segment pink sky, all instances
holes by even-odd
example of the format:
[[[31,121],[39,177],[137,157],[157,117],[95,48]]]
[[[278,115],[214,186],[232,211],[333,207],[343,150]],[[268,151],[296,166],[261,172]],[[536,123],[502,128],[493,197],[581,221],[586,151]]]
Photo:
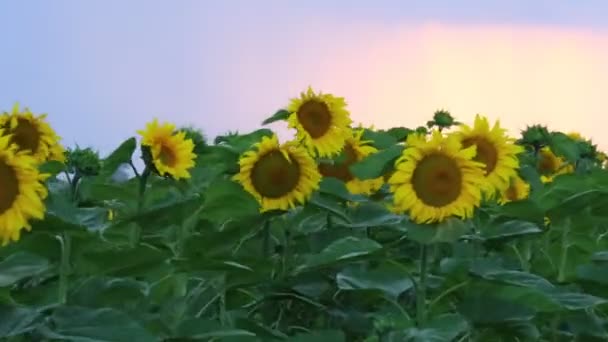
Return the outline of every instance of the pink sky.
[[[323,51],[324,63],[308,67],[308,71],[318,77],[312,86],[347,98],[354,121],[381,128],[402,125],[412,127],[425,123],[437,108],[446,108],[461,121],[470,122],[478,112],[492,119],[500,118],[502,125],[515,134],[528,124],[539,123],[548,125],[555,130],[566,131],[574,130],[590,137],[604,149],[608,148],[608,138],[603,132],[608,121],[605,117],[608,75],[608,33],[548,27],[466,26],[427,24],[414,29],[376,26],[367,26],[356,33],[357,38],[344,41],[337,40],[335,45],[328,40],[341,38],[335,35],[319,36],[334,52]],[[296,94],[307,84],[303,81],[292,83],[291,92]]]

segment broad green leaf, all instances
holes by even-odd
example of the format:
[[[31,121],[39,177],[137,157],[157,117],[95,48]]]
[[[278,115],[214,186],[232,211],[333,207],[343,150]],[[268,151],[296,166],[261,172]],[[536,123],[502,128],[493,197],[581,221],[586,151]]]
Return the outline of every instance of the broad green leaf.
[[[404,127],[394,127],[387,130],[386,133],[390,135],[396,139],[398,141],[405,141],[408,135],[412,132],[414,132],[412,130]]]
[[[359,228],[383,226],[387,226],[399,224],[403,220],[402,216],[391,213],[384,205],[372,202],[367,202],[359,205],[352,209],[350,217],[351,222],[341,225],[351,228]]]
[[[0,305],[0,338],[6,338],[19,335],[32,330],[37,327],[40,315],[38,311],[32,308]]]
[[[445,314],[435,318],[421,328],[411,328],[405,331],[402,338],[403,341],[420,342],[451,342],[458,336],[468,330],[469,326],[466,320],[458,314]]]
[[[322,266],[326,266],[350,259],[370,254],[381,249],[382,245],[375,241],[370,239],[353,237],[345,237],[332,243],[324,249],[318,254],[309,256],[305,262],[298,268],[299,270]]]
[[[607,300],[594,296],[582,293],[566,292],[558,292],[556,293],[548,293],[549,297],[559,303],[563,307],[568,310],[581,310],[590,308],[607,302]]]
[[[528,306],[510,301],[497,298],[489,294],[483,293],[470,293],[458,303],[458,311],[465,316],[472,322],[484,324],[500,323],[518,321],[526,321],[530,320],[535,316],[536,312]]]
[[[223,179],[215,181],[211,184],[205,193],[205,200],[201,215],[203,217],[220,222],[230,219],[238,219],[258,215],[259,211],[259,205],[253,196],[243,190],[241,185],[230,180]]]
[[[580,152],[577,143],[575,142],[565,134],[558,132],[552,134],[550,141],[550,146],[552,151],[558,156],[562,156],[571,163],[575,163],[580,157]]]
[[[350,219],[345,210],[343,204],[339,203],[327,195],[323,195],[319,193],[314,193],[309,201],[309,205],[312,205],[319,208],[324,209],[328,211],[337,216],[345,222],[349,222]]]
[[[368,179],[374,179],[383,176],[386,172],[392,168],[395,161],[401,154],[403,150],[403,146],[398,145],[394,145],[386,149],[370,155],[358,162],[350,166],[349,168],[353,175],[358,178],[363,180]]]
[[[10,286],[25,278],[39,275],[50,267],[48,260],[40,256],[25,252],[18,252],[9,256],[0,262],[0,287]]]
[[[499,223],[491,223],[486,226],[481,232],[482,237],[488,240],[500,239],[518,237],[541,233],[543,231],[535,224],[527,221],[515,220]]]
[[[481,266],[478,264],[473,264],[471,268],[471,272],[487,280],[499,282],[512,285],[528,287],[544,291],[550,291],[554,290],[555,286],[545,279],[537,275],[520,271],[496,269],[489,267]]]
[[[323,177],[319,185],[319,193],[326,194],[334,196],[339,199],[346,201],[359,202],[367,201],[366,197],[359,195],[354,195],[349,192],[344,183],[340,180],[336,178],[332,177]]]
[[[509,202],[499,207],[498,212],[502,215],[513,218],[530,221],[537,222],[542,222],[544,218],[545,214],[544,210],[539,206],[535,200],[529,199],[524,200]]]
[[[343,290],[375,289],[383,291],[388,295],[395,298],[413,287],[413,283],[410,275],[401,268],[391,264],[384,263],[376,267],[365,267],[362,265],[353,265],[346,268],[336,275],[337,287]]]
[[[271,340],[275,339],[284,340],[288,337],[280,331],[273,329],[253,320],[241,318],[236,320],[236,325],[239,329],[243,329],[250,332],[255,333],[255,335],[263,340]]]
[[[362,141],[371,141],[372,145],[378,149],[386,149],[395,145],[399,141],[395,137],[390,134],[386,132],[379,131],[375,131],[368,129],[364,129],[364,132],[362,136]]]
[[[608,262],[608,251],[600,251],[595,253],[594,253],[592,257],[592,260],[596,262]]]
[[[436,224],[417,224],[411,221],[403,223],[407,229],[408,238],[414,241],[424,244],[441,243],[439,242],[452,243],[457,241],[471,229],[469,223],[456,218],[449,218],[443,222]]]
[[[256,130],[247,134],[230,135],[222,136],[215,139],[221,144],[225,144],[231,146],[239,155],[254,147],[252,146],[261,141],[263,137],[269,137],[275,134],[272,130],[263,128]]]
[[[588,264],[586,265],[582,265],[578,266],[576,271],[578,279],[586,281],[594,282],[599,284],[608,285],[608,265],[602,264]]]
[[[160,341],[160,338],[153,335],[148,331],[139,323],[124,313],[110,308],[99,308],[101,309],[68,306],[56,309],[50,318],[52,325],[48,327],[49,331],[47,333],[49,338],[62,339],[78,342],[149,342]]]
[[[133,136],[125,141],[107,157],[102,161],[102,165],[101,174],[106,175],[110,175],[114,173],[118,168],[121,164],[128,163],[132,160],[132,156],[135,150],[137,145],[136,140]]]
[[[286,120],[289,116],[291,113],[285,109],[281,109],[274,113],[271,117],[270,117],[266,119],[262,122],[262,125],[265,125],[278,121]]]
[[[307,333],[299,333],[285,341],[292,342],[319,342],[323,341],[330,342],[341,342],[346,341],[345,337],[344,332],[337,330],[317,330]]]
[[[54,176],[62,172],[66,169],[66,167],[64,163],[57,161],[48,161],[46,162],[41,164],[39,167],[40,172],[49,174],[52,176]]]
[[[134,275],[144,274],[149,271],[159,269],[169,257],[168,252],[150,246],[142,244],[134,248],[128,249],[93,250],[85,251],[77,258],[73,261],[75,269],[81,274],[94,275],[136,276]]]
[[[95,276],[85,280],[71,292],[69,299],[72,305],[88,307],[110,307],[121,310],[129,310],[136,311],[143,302],[148,290],[148,285],[145,283],[126,278],[99,277]]]
[[[202,318],[189,318],[180,322],[176,329],[175,336],[177,338],[184,338],[201,340],[208,339],[234,337],[254,337],[257,335],[249,331],[222,326],[219,322]]]

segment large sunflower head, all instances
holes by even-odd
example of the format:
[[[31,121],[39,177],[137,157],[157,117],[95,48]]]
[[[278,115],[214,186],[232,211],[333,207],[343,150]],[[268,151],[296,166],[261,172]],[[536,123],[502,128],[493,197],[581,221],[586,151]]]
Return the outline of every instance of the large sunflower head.
[[[377,152],[376,148],[369,145],[370,141],[363,141],[362,137],[364,130],[360,129],[353,132],[352,136],[346,140],[343,150],[344,156],[344,160],[336,164],[322,163],[319,164],[319,170],[322,175],[328,177],[334,177],[343,181],[350,192],[354,194],[362,194],[371,195],[380,189],[384,182],[383,176],[373,179],[367,179],[363,180],[359,179],[352,174],[349,168],[352,165],[360,161],[366,157]]]
[[[530,185],[517,175],[511,178],[509,187],[502,191],[500,197],[498,201],[501,205],[512,201],[517,201],[525,199],[528,197],[530,190]]]
[[[169,123],[158,124],[160,123],[155,119],[146,125],[146,129],[137,132],[142,136],[142,146],[149,148],[150,152],[151,161],[159,175],[168,175],[176,179],[185,178],[190,178],[189,169],[195,165],[194,161],[196,157],[193,151],[194,145],[191,139],[185,139],[185,132],[175,132],[175,126]]]
[[[474,160],[476,153],[475,144],[463,149],[460,141],[457,136],[451,135],[444,137],[439,131],[433,131],[431,138],[420,134],[412,134],[408,136],[405,149],[402,155],[396,162],[395,171],[388,181],[391,190],[394,194],[392,209],[397,212],[404,212],[409,211],[410,218],[417,223],[425,223],[441,221],[451,216],[457,216],[463,218],[472,217],[475,207],[479,205],[481,200],[481,190],[487,181],[484,176],[484,164]]]
[[[306,92],[302,92],[299,98],[292,99],[286,110],[291,113],[288,119],[288,124],[290,128],[296,128],[298,140],[301,140],[313,155],[324,157],[335,155],[341,151],[346,140],[352,135],[350,127],[352,121],[349,113],[346,108],[346,103],[343,97],[335,97],[331,94],[315,93],[310,86]]]
[[[43,219],[45,211],[44,200],[47,195],[47,190],[43,183],[49,175],[39,173],[37,166],[38,162],[31,154],[19,149],[17,145],[11,143],[11,135],[0,136],[0,238],[4,246],[10,241],[19,241],[22,229],[30,230],[32,225],[28,222],[32,219]]]
[[[261,141],[254,145],[254,149],[246,152],[239,159],[240,172],[232,178],[238,182],[259,202],[261,212],[273,210],[286,210],[294,207],[298,204],[306,202],[318,187],[321,177],[315,162],[305,149],[293,143],[279,144],[277,135],[270,137],[263,137]]]
[[[487,118],[476,115],[474,126],[461,125],[460,131],[455,134],[460,140],[464,148],[471,146],[476,146],[477,153],[475,159],[485,165],[485,175],[488,181],[485,189],[485,193],[489,198],[493,198],[497,192],[504,191],[509,185],[510,180],[517,172],[519,165],[518,154],[524,151],[523,147],[514,144],[514,139],[509,138],[506,134],[506,130],[500,127],[498,120],[491,129]]]
[[[547,146],[540,149],[538,156],[537,165],[537,170],[541,176],[541,181],[544,183],[548,183],[552,182],[554,178],[558,175],[574,172],[574,166],[568,163],[561,157],[556,156],[550,148]]]
[[[15,104],[11,113],[5,112],[0,115],[0,129],[3,130],[5,135],[10,135],[11,143],[16,145],[18,150],[30,153],[40,163],[52,160],[63,162],[65,161],[64,149],[60,143],[61,138],[58,136],[46,121],[46,114],[35,116],[27,107],[20,111],[19,104]]]

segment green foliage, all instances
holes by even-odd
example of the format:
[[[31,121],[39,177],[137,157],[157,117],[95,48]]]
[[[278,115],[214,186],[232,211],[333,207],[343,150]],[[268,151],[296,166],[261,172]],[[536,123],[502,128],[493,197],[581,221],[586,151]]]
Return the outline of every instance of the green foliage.
[[[450,218],[438,224],[416,224],[406,215],[396,215],[387,209],[391,194],[384,188],[372,196],[352,195],[338,178],[324,178],[308,203],[290,210],[260,213],[258,202],[231,178],[239,171],[238,158],[273,131],[262,129],[245,134],[231,133],[216,138],[213,145],[207,145],[203,136],[187,131],[201,145],[190,179],[181,182],[150,174],[140,201],[141,175],[118,180],[113,176],[120,167],[131,164],[137,145],[134,137],[127,140],[101,162],[98,172],[85,172],[96,154],[91,150],[75,150],[67,165],[49,162],[39,167],[54,176],[63,172],[80,173],[82,177],[68,182],[56,177],[49,178],[46,218],[32,222],[32,232],[23,232],[20,240],[0,248],[0,341],[294,341],[380,341],[600,341],[608,339],[608,173],[594,162],[587,168],[579,165],[596,157],[595,146],[576,142],[565,135],[536,125],[527,129],[521,142],[530,146],[520,157],[520,175],[532,185],[531,197],[502,205],[487,201],[470,221]],[[363,138],[380,151],[351,166],[352,173],[363,180],[389,176],[409,134],[428,130],[422,126],[415,130],[399,127],[386,130],[364,129]],[[569,162],[578,165],[576,172],[556,177],[552,183],[541,183],[533,147],[546,146]],[[457,123],[447,112],[438,111],[431,126],[446,128]],[[286,111],[279,111],[264,123],[287,119]]]

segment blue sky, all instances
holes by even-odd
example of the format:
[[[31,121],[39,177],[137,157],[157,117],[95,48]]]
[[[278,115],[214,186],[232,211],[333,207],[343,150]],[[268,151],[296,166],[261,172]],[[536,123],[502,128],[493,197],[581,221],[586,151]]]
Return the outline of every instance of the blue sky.
[[[1,0],[0,5],[0,39],[3,49],[0,59],[0,109],[9,110],[16,100],[35,111],[48,113],[50,122],[68,145],[94,146],[107,153],[155,117],[182,125],[195,124],[212,137],[232,129],[255,130],[261,121],[307,85],[329,84],[326,60],[349,60],[346,51],[366,51],[362,43],[353,48],[360,34],[372,45],[376,38],[365,35],[369,27],[382,27],[383,38],[395,30],[430,23],[469,25],[551,26],[583,30],[590,33],[605,30],[608,16],[608,1],[400,1],[394,0],[356,1],[246,1],[74,0]],[[332,64],[332,68],[341,70],[338,77],[351,74],[344,66]],[[352,69],[353,79],[345,82],[355,83],[358,70]],[[418,121],[427,121],[427,114]]]

